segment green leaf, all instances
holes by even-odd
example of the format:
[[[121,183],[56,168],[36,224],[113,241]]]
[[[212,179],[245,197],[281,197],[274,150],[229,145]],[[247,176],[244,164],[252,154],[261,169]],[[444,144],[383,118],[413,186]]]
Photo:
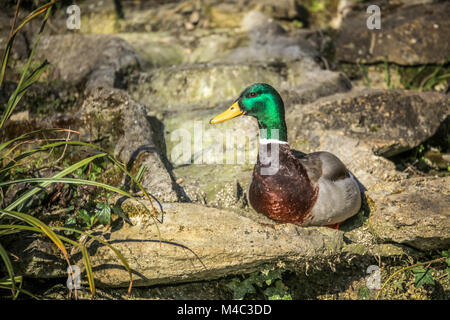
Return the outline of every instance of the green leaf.
[[[110,223],[111,217],[111,209],[108,203],[104,202],[102,203],[98,203],[96,207],[97,211],[96,212],[96,216],[98,219],[98,221],[104,225],[106,225]]]
[[[84,209],[82,209],[77,212],[77,213],[80,218],[90,227],[91,218],[90,214]]]
[[[71,215],[66,218],[66,220],[64,226],[68,228],[75,228],[76,224],[76,217],[72,215]],[[66,230],[63,232],[67,235],[72,235],[74,231]]]
[[[144,172],[146,171],[147,167],[143,165],[141,165],[141,167],[139,169],[138,173],[136,175],[136,180],[140,182],[142,178]]]
[[[247,294],[257,292],[251,282],[251,280],[247,279],[242,281],[241,280],[237,278],[233,278],[231,282],[227,284],[227,287],[231,289],[233,292],[233,299],[237,300],[241,300],[244,299]]]
[[[269,287],[264,290],[264,294],[268,297],[269,300],[291,300],[292,298],[290,294],[289,293],[289,288],[280,280],[276,280],[274,284],[274,286]]]
[[[370,299],[371,295],[370,290],[367,286],[362,286],[359,290],[359,299],[366,300]]]
[[[446,264],[450,266],[450,250],[446,250],[448,251],[442,251],[442,256],[445,257],[446,257],[445,262],[448,263]]]
[[[58,236],[44,223],[38,219],[30,215],[19,212],[13,211],[8,211],[0,208],[0,216],[7,215],[16,218],[25,222],[31,225],[40,229],[62,252],[68,264],[70,265],[69,256],[67,251],[64,245]]]
[[[8,254],[6,250],[0,245],[0,256],[2,260],[6,267],[6,270],[8,274],[10,279],[12,279],[10,287],[12,293],[15,297],[17,288],[12,264]]]
[[[75,169],[74,173],[77,177],[82,178],[83,176],[84,169],[82,168],[80,168],[76,170]]]
[[[415,284],[417,288],[421,287],[425,284],[429,284],[433,285],[435,284],[434,280],[432,276],[431,269],[429,268],[425,269],[422,265],[410,270],[415,274]]]

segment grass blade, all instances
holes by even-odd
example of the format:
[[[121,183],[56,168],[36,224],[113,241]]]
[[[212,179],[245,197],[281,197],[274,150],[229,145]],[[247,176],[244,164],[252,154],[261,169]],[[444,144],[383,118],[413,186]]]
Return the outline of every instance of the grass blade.
[[[43,13],[54,4],[58,1],[52,1],[38,8],[29,14],[23,21],[10,35],[6,48],[5,52],[3,56],[1,64],[0,77],[0,88],[3,82],[7,64],[9,59],[10,52],[17,34],[25,25],[38,16]]]
[[[130,283],[128,291],[128,295],[129,294],[131,293],[132,283],[133,282],[132,277],[132,272],[130,267],[126,259],[125,258],[118,249],[113,246],[107,242],[98,237],[83,231],[75,229],[64,227],[53,227],[54,230],[60,230],[71,231],[84,235],[93,239],[101,243],[111,249],[116,255],[122,263],[127,271],[128,271],[130,279]]]
[[[16,296],[17,287],[16,285],[13,267],[11,261],[7,252],[1,244],[0,245],[0,255],[6,267],[6,270],[10,279],[12,279],[10,288],[12,292],[13,296]]]
[[[2,121],[0,124],[0,127],[2,127],[4,123],[10,116],[17,105],[28,89],[34,82],[38,80],[40,76],[45,70],[49,63],[45,60],[39,67],[32,71],[31,75],[26,78],[22,84],[18,85],[16,91],[10,96],[7,107],[7,110],[3,116]]]
[[[86,275],[87,275],[91,293],[92,297],[93,298],[95,294],[95,286],[93,274],[92,267],[89,254],[88,253],[87,249],[85,246],[81,246],[81,249],[80,247],[83,256],[83,260],[86,270]]]
[[[92,148],[98,150],[107,155],[109,160],[117,166],[122,171],[127,174],[143,193],[149,202],[153,213],[155,217],[158,215],[157,211],[153,204],[153,200],[159,203],[157,199],[150,193],[148,193],[136,177],[135,177],[124,167],[122,163],[115,158],[100,147],[92,144],[80,141],[66,141],[66,140],[45,145],[35,149],[25,152],[17,157],[7,165],[6,164],[5,169],[10,167],[18,161],[27,157],[37,152],[44,151],[52,148],[59,147],[65,145],[84,146]],[[161,212],[163,212],[162,206],[160,205]],[[56,179],[56,176],[52,177]],[[144,207],[148,210],[146,206]],[[8,207],[7,209],[12,209]]]
[[[36,16],[46,11],[46,13],[42,22],[40,30],[37,36],[33,47],[29,56],[26,64],[18,84],[15,90],[10,97],[5,111],[0,121],[0,128],[2,128],[4,124],[11,114],[25,92],[28,87],[23,86],[24,82],[30,84],[30,82],[34,82],[33,79],[35,80],[38,78],[32,77],[28,77],[28,72],[42,34],[47,21],[50,15],[51,10],[53,3],[49,3],[43,7],[35,13]],[[4,58],[2,61],[2,69],[0,75],[0,86],[3,80],[7,62],[12,44],[17,33],[23,26],[26,23],[34,17],[32,17],[27,20],[28,16],[16,30],[8,42],[7,47]],[[37,75],[40,75],[39,71]]]
[[[53,230],[71,231],[77,233],[84,235],[93,239],[101,243],[111,249],[120,260],[127,271],[129,275],[130,279],[130,283],[128,291],[129,295],[131,293],[132,283],[133,282],[132,277],[132,272],[130,266],[125,258],[118,249],[113,246],[106,241],[98,237],[81,230],[71,228],[63,227],[52,227]],[[25,230],[43,233],[40,229],[32,226],[18,225],[0,225],[0,229],[6,230],[13,229]],[[78,246],[82,246],[82,245],[70,239],[60,235],[61,240],[72,244]],[[85,264],[87,262],[91,265],[89,258],[84,260]],[[91,273],[92,271],[92,267],[90,267]],[[92,282],[93,280],[93,276],[91,276]],[[85,253],[87,254],[87,250]],[[95,291],[95,285],[94,288]]]
[[[81,185],[79,184],[85,185],[89,185],[99,187],[115,192],[124,196],[132,198],[138,200],[133,196],[129,193],[119,188],[115,187],[102,183],[94,181],[81,179],[69,178],[26,178],[28,179],[23,179],[4,182],[0,182],[0,187],[14,184],[23,183],[45,182],[52,183],[63,183]]]
[[[44,223],[38,219],[30,215],[14,211],[0,209],[0,213],[3,215],[7,215],[15,218],[25,222],[33,226],[38,228],[49,237],[62,252],[68,264],[70,265],[69,256],[67,251],[64,245],[60,239],[58,235],[57,235]]]
[[[41,129],[29,132],[0,144],[0,151],[1,151],[7,147],[15,142],[21,141],[27,139],[31,136],[39,133],[52,132],[59,132],[59,131],[76,133],[80,133],[74,130],[61,128],[51,128],[49,129]],[[5,157],[1,154],[0,159],[2,159]]]
[[[89,285],[91,293],[91,296],[94,297],[95,293],[95,286],[93,274],[92,267],[90,260],[90,257],[86,247],[83,245],[75,241],[63,236],[60,236],[62,240],[71,244],[78,247],[80,250],[82,254],[83,258],[83,263],[85,267]],[[76,231],[73,229],[67,228],[72,231]]]
[[[17,292],[19,293],[23,293],[37,300],[39,300],[39,298],[28,291],[22,288],[17,288]],[[0,288],[5,289],[9,289],[11,288],[7,285],[4,285],[0,284]]]
[[[100,153],[82,160],[66,168],[52,177],[55,179],[66,176],[81,167],[82,167],[95,159],[106,156],[106,153]],[[19,205],[26,201],[35,194],[42,190],[44,188],[51,184],[52,182],[45,181],[40,184],[39,187],[36,187],[31,190],[20,197],[6,208],[4,209],[7,211],[15,209]]]

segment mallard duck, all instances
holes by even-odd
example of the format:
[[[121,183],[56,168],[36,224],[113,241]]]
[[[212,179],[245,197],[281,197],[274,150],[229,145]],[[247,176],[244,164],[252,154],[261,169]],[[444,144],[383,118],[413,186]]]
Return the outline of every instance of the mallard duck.
[[[287,139],[284,104],[280,94],[270,85],[263,83],[257,83],[247,87],[227,110],[210,120],[210,124],[220,123],[242,115],[251,116],[257,119],[260,132],[258,158],[254,167],[252,179],[247,192],[248,202],[254,210],[276,221],[284,223],[292,223],[302,226],[328,226],[337,229],[342,222],[356,214],[361,206],[361,192],[356,178],[336,156],[328,152],[317,152],[306,154],[297,151],[290,148]],[[276,166],[271,165],[273,170],[269,170],[268,156],[263,154],[277,155],[278,149],[278,157],[272,159]]]

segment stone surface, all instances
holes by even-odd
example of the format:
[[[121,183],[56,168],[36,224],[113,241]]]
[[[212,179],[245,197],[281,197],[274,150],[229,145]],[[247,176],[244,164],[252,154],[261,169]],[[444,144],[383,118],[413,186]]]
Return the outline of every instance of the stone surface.
[[[165,33],[154,33],[135,32],[131,33],[122,33],[115,35],[128,43],[131,48],[135,51],[139,59],[140,64],[143,69],[148,69],[156,67],[168,66],[182,64],[184,57],[184,48],[175,37]]]
[[[366,21],[369,15],[363,10],[356,11],[347,15],[343,21],[336,44],[336,58],[341,61],[370,63],[387,61],[403,65],[411,65],[433,63],[438,64],[447,61],[450,51],[450,38],[445,35],[450,33],[450,21],[449,16],[450,4],[447,0],[440,3],[409,6],[395,6],[391,7],[381,6],[381,29],[369,30],[366,25]]]
[[[136,90],[133,89],[133,96],[140,101],[152,101],[152,105],[169,111],[175,106],[181,106],[197,104],[203,104],[205,107],[230,100],[237,96],[248,84],[260,81],[275,84],[283,81],[282,77],[278,74],[278,67],[265,64],[239,65],[222,64],[218,65],[211,65],[198,65],[159,69],[144,75],[140,77]]]
[[[93,35],[67,34],[43,37],[40,42],[37,53],[38,57],[46,58],[54,68],[53,73],[53,77],[74,86],[86,83],[87,87],[103,86],[114,87],[119,75],[139,67],[139,62],[135,53],[127,43],[118,37],[109,35]]]
[[[8,239],[2,240],[2,244],[14,255],[20,257],[20,259],[13,260],[13,266],[15,274],[27,275],[33,278],[49,278],[64,277],[67,273],[67,263],[59,249],[51,242],[44,238],[42,238],[36,234],[32,234],[27,237],[20,238],[20,241],[13,237]]]
[[[124,163],[128,165],[130,171],[135,175],[142,164],[147,168],[142,177],[141,183],[147,190],[162,201],[175,201],[179,198],[173,187],[172,180],[160,156],[161,152],[160,146],[156,144],[157,139],[156,134],[152,128],[143,105],[136,102],[125,92],[119,89],[101,88],[96,88],[90,91],[81,108],[81,119],[88,125],[81,129],[81,137],[87,140],[108,139],[107,148],[113,147],[115,156]]]
[[[255,1],[260,10],[267,13],[271,16],[275,18],[284,19],[294,19],[300,17],[300,10],[298,1],[294,0],[281,0],[277,1],[264,0],[260,1]]]
[[[207,109],[233,100],[250,84],[258,82],[265,82],[272,85],[279,90],[305,90],[297,95],[296,101],[311,101],[313,98],[349,90],[349,82],[341,75],[330,71],[320,70],[309,58],[285,64],[276,62],[268,63],[250,63],[240,64],[220,63],[200,64],[160,69],[144,73],[131,85],[130,90],[135,99],[144,103],[152,101],[152,110],[158,109],[166,111],[173,111],[186,110],[187,106],[194,106],[200,109]],[[298,96],[303,93],[304,98]]]
[[[214,279],[231,274],[255,271],[260,264],[282,262],[293,265],[305,263],[307,260],[311,265],[326,262],[337,254],[343,245],[342,233],[328,228],[302,228],[289,224],[276,224],[264,217],[249,213],[245,216],[234,212],[190,204],[178,204],[164,205],[164,223],[156,225],[140,205],[136,206],[130,199],[121,206],[128,214],[134,226],[123,225],[120,229],[111,232],[108,236],[111,243],[124,254],[131,268],[135,270],[134,283],[137,286],[190,281],[201,279]],[[114,253],[107,248],[95,243],[89,246],[89,251],[94,253],[91,257],[98,283],[125,287],[128,283],[128,273],[117,267],[120,263]],[[159,240],[158,229],[161,235]]]
[[[246,34],[242,32],[227,29],[219,30],[197,29],[187,34],[175,34],[163,31],[159,32],[134,32],[117,34],[117,36],[125,40],[136,52],[142,69],[147,70],[154,68],[167,67],[191,63],[208,62],[218,60],[225,55],[231,50],[248,42]]]
[[[257,29],[266,25],[273,21],[274,20],[260,11],[256,10],[252,10],[247,13],[243,18],[241,22],[241,28],[245,31],[249,31]]]
[[[307,136],[306,142],[311,143],[314,150],[318,145],[316,141],[320,136],[319,131],[329,131],[340,132],[345,135],[362,141],[370,146],[375,154],[389,157],[415,147],[434,134],[440,125],[450,113],[450,101],[448,96],[444,94],[395,90],[383,90],[357,89],[347,93],[339,94],[319,100],[307,105],[298,105],[286,115],[290,136]],[[307,134],[316,131],[316,136]]]
[[[303,34],[299,33],[288,33],[281,25],[274,21],[270,21],[257,27],[257,28],[248,32],[250,43],[246,46],[239,47],[227,54],[222,60],[235,63],[264,62],[276,61],[287,62],[298,60],[304,60],[313,67],[318,69],[314,58],[318,56],[318,52],[305,38]]]
[[[352,87],[351,81],[341,73],[324,70],[316,70],[305,73],[305,77],[307,81],[296,87],[292,87],[281,92],[282,96],[283,96],[286,110],[291,109],[294,105],[310,103],[320,98],[328,96],[337,93],[341,93],[349,91]]]
[[[371,213],[369,219],[369,228],[378,239],[384,242],[392,242],[406,244],[421,250],[447,249],[450,245],[450,176],[440,178],[415,178],[396,182],[379,184],[370,189],[367,193],[371,200]]]

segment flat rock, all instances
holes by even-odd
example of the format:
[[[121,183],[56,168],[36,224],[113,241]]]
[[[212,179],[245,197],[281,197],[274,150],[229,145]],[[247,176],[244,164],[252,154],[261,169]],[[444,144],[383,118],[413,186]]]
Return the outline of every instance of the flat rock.
[[[395,182],[380,184],[372,187],[366,194],[370,197],[371,211],[369,219],[369,227],[375,237],[384,242],[394,242],[408,245],[420,250],[447,249],[450,245],[450,176],[439,178],[416,178]]]
[[[159,216],[160,224],[144,209],[143,204],[149,206],[148,202],[129,199],[121,202],[121,206],[134,225],[127,224],[115,219],[110,228],[100,226],[93,230],[94,234],[106,240],[123,254],[133,272],[133,286],[140,286],[187,282],[216,279],[229,275],[250,273],[258,270],[265,264],[283,264],[288,269],[304,270],[306,268],[328,267],[328,263],[339,255],[344,245],[343,233],[337,230],[321,227],[302,228],[291,224],[278,224],[264,216],[255,213],[224,210],[187,203],[177,203],[163,204],[164,216]],[[42,278],[52,278],[63,277],[67,274],[65,262],[57,248],[48,240],[40,241],[35,235],[26,241],[6,243],[9,251],[21,257],[14,265],[24,276]],[[96,241],[83,237],[82,241],[88,249],[97,286],[128,287],[129,275],[124,269],[114,252]],[[81,253],[75,247],[70,253],[70,261],[84,269]],[[24,251],[32,253],[23,256]],[[110,202],[116,202],[116,198]]]
[[[443,35],[450,34],[450,21],[449,16],[450,4],[447,0],[439,3],[404,6],[381,6],[381,29],[368,29],[366,23],[369,16],[363,9],[348,14],[341,23],[342,27],[339,31],[336,46],[336,58],[341,61],[356,63],[360,61],[364,63],[373,63],[386,61],[404,65],[430,64],[428,63],[438,64],[446,61],[450,53],[450,37]]]
[[[290,110],[294,105],[312,103],[320,98],[332,95],[336,93],[343,93],[351,90],[352,86],[351,81],[341,73],[324,70],[313,70],[315,71],[306,72],[304,77],[308,79],[308,82],[303,83],[298,86],[287,89],[280,92],[283,98],[286,110]]]
[[[338,253],[343,245],[342,233],[328,228],[303,228],[290,224],[276,224],[260,215],[252,216],[244,216],[231,211],[215,209],[193,204],[183,203],[164,205],[165,213],[163,223],[156,226],[150,216],[144,212],[142,206],[128,199],[121,207],[128,213],[134,226],[125,225],[108,235],[110,242],[123,253],[131,268],[135,270],[134,285],[139,286],[217,278],[231,274],[253,272],[262,264],[283,262],[291,265],[309,262],[316,265],[328,260]],[[118,267],[120,263],[114,253],[106,247],[94,243],[88,247],[90,252],[95,252],[91,257],[98,283],[116,286],[126,286],[129,280],[127,272]],[[161,236],[158,236],[158,228]]]

